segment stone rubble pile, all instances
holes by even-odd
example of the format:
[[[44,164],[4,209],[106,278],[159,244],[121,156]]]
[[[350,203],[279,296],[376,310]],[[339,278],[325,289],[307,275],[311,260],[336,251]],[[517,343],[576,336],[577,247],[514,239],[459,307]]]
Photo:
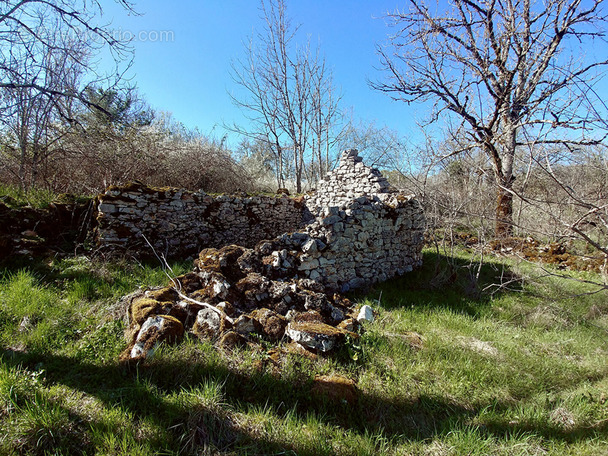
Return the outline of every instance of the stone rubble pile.
[[[287,269],[284,262],[278,263],[274,241],[263,241],[254,249],[233,245],[217,249],[205,249],[200,254],[193,271],[173,280],[170,286],[159,290],[150,290],[143,296],[133,300],[128,309],[129,322],[128,335],[131,343],[121,356],[123,360],[137,361],[150,357],[159,342],[176,343],[188,332],[201,339],[216,341],[220,346],[229,347],[247,343],[259,343],[261,339],[271,342],[290,341],[307,350],[324,353],[333,349],[349,337],[358,337],[356,331],[359,326],[358,311],[347,298],[330,292],[317,282],[296,276],[297,264]],[[301,234],[292,240],[302,246],[311,239]]]

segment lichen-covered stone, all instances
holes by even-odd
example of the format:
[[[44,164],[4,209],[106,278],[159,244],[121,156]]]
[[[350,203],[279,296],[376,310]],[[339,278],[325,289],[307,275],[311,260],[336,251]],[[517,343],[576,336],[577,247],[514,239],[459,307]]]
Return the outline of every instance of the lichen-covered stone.
[[[360,325],[358,321],[352,318],[348,318],[340,322],[337,326],[340,329],[342,329],[349,332],[356,332],[358,328]]]
[[[344,377],[336,375],[330,375],[324,376],[316,375],[310,392],[314,395],[321,396],[331,401],[339,403],[345,403],[349,405],[355,405],[358,399],[358,391],[354,380]]]
[[[127,350],[129,359],[147,359],[152,356],[156,347],[162,342],[173,343],[177,343],[183,338],[184,328],[181,322],[175,318],[167,315],[157,315],[148,317],[141,327],[135,339]]]
[[[253,316],[247,315],[242,315],[235,320],[233,326],[233,330],[237,333],[243,336],[249,335],[253,333],[261,333],[262,329],[262,326]]]
[[[294,313],[290,320],[296,323],[323,323],[325,322],[323,317],[318,311],[314,310],[309,310],[305,312],[294,312]]]
[[[178,294],[176,290],[172,287],[166,287],[161,289],[146,291],[146,297],[159,301],[167,302],[172,301],[178,300]]]
[[[346,332],[332,326],[322,323],[302,323],[290,322],[287,327],[286,334],[295,342],[308,348],[324,352],[328,352],[337,346],[345,338]]]
[[[257,320],[261,325],[262,332],[270,341],[278,341],[283,337],[287,323],[286,318],[271,310],[266,308],[262,308],[256,310],[251,313],[251,316]]]
[[[209,272],[216,272],[220,273],[227,278],[234,281],[239,279],[244,275],[237,261],[247,249],[243,247],[235,245],[228,245],[219,249],[209,248],[205,249],[200,252],[195,264],[200,271]]]
[[[218,342],[218,346],[228,349],[232,349],[238,346],[245,345],[247,341],[244,337],[233,330],[225,332]]]
[[[220,336],[226,330],[226,320],[225,315],[222,311],[213,309],[208,307],[203,307],[198,313],[192,329],[193,334],[202,339],[214,339]]]
[[[149,316],[160,313],[163,306],[160,302],[154,299],[150,298],[141,298],[136,300],[131,304],[130,311],[130,321],[136,323],[140,325],[144,323]]]
[[[179,284],[183,292],[187,293],[191,293],[196,290],[201,289],[203,283],[200,276],[194,272],[190,272],[181,276],[180,276],[175,279]]]

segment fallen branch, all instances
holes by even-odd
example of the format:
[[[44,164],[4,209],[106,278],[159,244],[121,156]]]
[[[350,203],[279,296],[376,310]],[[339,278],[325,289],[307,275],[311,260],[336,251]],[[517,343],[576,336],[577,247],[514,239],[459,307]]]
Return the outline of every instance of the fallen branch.
[[[208,303],[195,300],[182,293],[182,286],[178,279],[167,273],[167,269],[174,274],[164,255],[159,255],[154,247],[142,232],[141,235],[153,252],[161,264],[163,271],[173,284],[172,290],[175,290],[180,298],[187,301],[210,309],[214,311],[222,318],[224,318],[231,323],[234,321],[221,310],[214,306]]]

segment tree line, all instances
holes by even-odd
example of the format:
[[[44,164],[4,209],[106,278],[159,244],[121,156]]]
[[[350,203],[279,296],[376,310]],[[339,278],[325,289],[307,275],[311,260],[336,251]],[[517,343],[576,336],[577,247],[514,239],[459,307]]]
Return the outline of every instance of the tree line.
[[[153,185],[168,185],[212,191],[233,191],[252,187],[249,176],[232,156],[221,139],[211,138],[194,129],[187,129],[168,114],[151,109],[135,89],[125,82],[123,76],[132,62],[132,50],[127,42],[120,41],[102,19],[102,2],[78,0],[30,1],[3,1],[0,8],[0,180],[5,185],[12,185],[24,191],[34,188],[43,188],[58,192],[93,194],[103,191],[107,186],[138,179]],[[113,57],[114,67],[103,74],[96,69],[96,60],[103,51]],[[117,0],[125,11],[133,12],[133,4],[124,0]]]

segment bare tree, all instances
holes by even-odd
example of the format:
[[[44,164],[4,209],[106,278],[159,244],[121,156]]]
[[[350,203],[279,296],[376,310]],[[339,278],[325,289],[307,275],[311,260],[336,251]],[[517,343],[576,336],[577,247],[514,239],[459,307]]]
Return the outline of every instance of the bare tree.
[[[317,57],[315,61],[317,65],[313,72],[312,83],[311,136],[310,144],[312,152],[310,181],[315,182],[320,179],[332,168],[332,151],[344,133],[344,129],[334,131],[335,127],[340,123],[342,116],[339,106],[341,95],[337,93],[333,85],[333,78],[331,72],[327,69],[325,60]]]
[[[270,0],[261,2],[264,30],[248,43],[245,61],[237,61],[233,66],[233,80],[245,91],[243,96],[231,94],[234,104],[246,111],[254,131],[236,130],[259,141],[266,141],[275,155],[278,185],[283,188],[291,170],[295,180],[296,191],[301,193],[304,179],[308,173],[309,179],[318,174],[308,170],[316,160],[319,171],[326,170],[327,159],[323,160],[332,144],[332,128],[337,118],[339,97],[335,93],[331,76],[318,50],[312,51],[309,43],[302,47],[295,47],[294,40],[298,27],[293,27],[288,18],[284,0]]]
[[[89,81],[99,85],[103,79],[105,86],[111,79],[118,80],[124,70],[120,70],[119,63],[127,59],[130,53],[129,45],[115,36],[108,24],[99,23],[103,12],[100,1],[94,0],[8,0],[0,3],[0,80],[0,88],[16,89],[26,88],[50,98],[66,97],[77,98],[88,106],[92,106],[81,90],[72,87],[68,89],[44,85],[50,70],[46,65],[46,56],[50,54],[63,55],[75,65],[81,65],[81,72],[87,73]],[[113,56],[117,65],[109,78],[95,72],[87,57],[104,49],[109,50]],[[115,0],[129,11],[133,11],[131,2],[127,0]],[[29,72],[25,74],[19,71],[26,59],[29,63]],[[82,54],[82,44],[87,48],[87,54]]]
[[[99,1],[73,0],[22,0],[0,2],[0,133],[2,137],[2,157],[4,164],[3,171],[12,175],[23,190],[37,184],[42,166],[47,165],[51,155],[61,150],[60,140],[79,119],[83,105],[106,115],[110,114],[103,105],[89,96],[91,86],[99,84],[114,86],[120,81],[122,72],[130,65],[128,44],[117,38],[108,25],[100,22],[103,11]],[[93,57],[105,49],[114,56],[115,69],[106,75],[97,72]],[[131,4],[125,0],[117,1],[132,12]]]
[[[380,168],[394,168],[398,166],[395,162],[397,157],[401,156],[406,147],[404,138],[399,137],[398,133],[386,126],[379,126],[374,122],[360,121],[356,122],[352,120],[346,124],[338,141],[339,149],[342,150],[355,147],[360,151],[365,154],[366,163],[372,166]]]
[[[14,86],[6,86],[1,89],[4,112],[0,119],[0,124],[4,133],[0,142],[3,148],[2,157],[8,161],[7,168],[16,178],[21,189],[26,190],[36,185],[41,167],[58,148],[58,143],[70,127],[66,119],[74,119],[74,98],[58,96],[59,93],[74,93],[82,75],[82,62],[87,60],[87,52],[82,43],[73,42],[70,53],[66,54],[61,47],[55,46],[44,55],[39,56],[39,61],[26,58],[13,60],[9,77],[14,79]],[[38,79],[45,90],[53,93],[43,92],[22,82]],[[48,43],[55,42],[58,37],[49,37]],[[75,55],[79,56],[78,61],[74,60]]]
[[[561,144],[570,147],[576,144],[597,144],[604,138],[594,129],[606,127],[600,107],[605,107],[592,88],[600,69],[608,65],[608,60],[591,62],[582,57],[581,49],[591,40],[604,38],[604,32],[598,28],[605,24],[606,17],[601,10],[601,0],[550,0],[541,2],[532,0],[460,0],[449,3],[439,2],[432,9],[419,0],[409,0],[409,12],[398,11],[387,15],[396,31],[390,38],[390,46],[378,48],[382,64],[389,76],[386,82],[372,84],[376,89],[389,93],[394,99],[408,102],[433,101],[434,109],[431,122],[444,114],[458,121],[451,133],[459,138],[466,137],[488,156],[492,164],[497,193],[495,216],[495,235],[500,236],[512,235],[513,207],[514,162],[521,149],[546,144]],[[458,154],[465,148],[450,153]]]
[[[608,199],[607,186],[608,158],[605,145],[569,150],[559,146],[547,147],[535,155],[530,166],[533,170],[529,183],[530,187],[523,192],[517,192],[525,211],[533,212],[537,231],[544,232],[553,239],[560,241],[569,240],[583,240],[588,247],[587,252],[590,259],[600,259],[604,262],[602,270],[606,274],[608,263]]]

